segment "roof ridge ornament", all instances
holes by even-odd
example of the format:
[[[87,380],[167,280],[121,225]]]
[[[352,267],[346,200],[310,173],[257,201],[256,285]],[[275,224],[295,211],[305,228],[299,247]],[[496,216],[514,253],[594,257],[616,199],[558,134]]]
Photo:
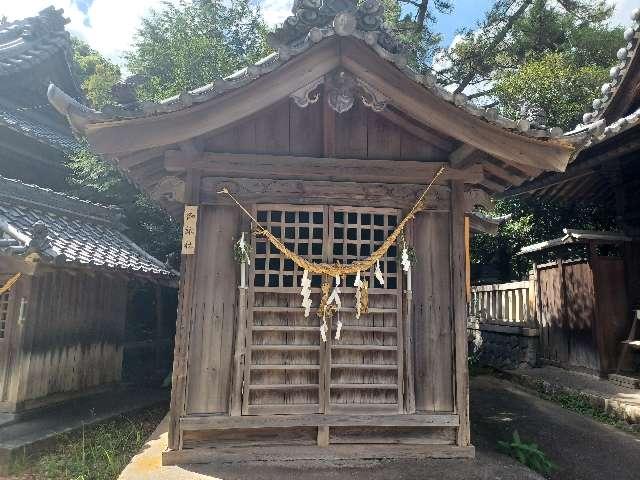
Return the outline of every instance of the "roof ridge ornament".
[[[282,25],[268,36],[268,42],[272,47],[280,52],[288,52],[296,50],[309,39],[312,43],[316,43],[326,36],[333,34],[340,36],[355,36],[363,38],[367,44],[372,46],[377,44],[385,50],[392,54],[406,55],[410,48],[395,37],[384,21],[384,4],[379,0],[365,0],[360,4],[355,0],[294,0],[292,11],[293,15],[286,18]]]

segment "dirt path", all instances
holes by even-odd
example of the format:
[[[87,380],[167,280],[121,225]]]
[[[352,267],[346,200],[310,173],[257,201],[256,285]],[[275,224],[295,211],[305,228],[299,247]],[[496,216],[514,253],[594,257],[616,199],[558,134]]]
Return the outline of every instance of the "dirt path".
[[[515,387],[506,381],[487,376],[480,376],[471,379],[471,416],[473,445],[482,450],[496,450],[498,440],[509,440],[514,430],[518,431],[523,441],[536,443],[559,468],[549,478],[556,480],[634,480],[640,479],[640,439],[581,415],[569,411],[553,403],[542,400]]]

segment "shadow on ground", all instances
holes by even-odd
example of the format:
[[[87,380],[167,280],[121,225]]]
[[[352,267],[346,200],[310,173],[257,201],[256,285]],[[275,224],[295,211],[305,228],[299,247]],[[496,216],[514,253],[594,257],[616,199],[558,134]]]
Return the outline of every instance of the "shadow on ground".
[[[479,450],[496,450],[498,440],[509,440],[514,430],[518,431],[523,441],[537,444],[559,468],[548,478],[555,480],[640,480],[640,439],[610,426],[599,423],[589,418],[569,411],[555,404],[538,398],[515,387],[507,381],[488,376],[480,376],[471,379],[471,405],[472,441]]]

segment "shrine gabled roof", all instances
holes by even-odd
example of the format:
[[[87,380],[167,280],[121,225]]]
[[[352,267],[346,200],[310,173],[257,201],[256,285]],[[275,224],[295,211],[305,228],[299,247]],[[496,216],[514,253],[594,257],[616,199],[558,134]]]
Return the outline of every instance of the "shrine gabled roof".
[[[38,15],[0,25],[0,78],[6,76],[29,69],[33,66],[42,62],[61,52],[66,52],[70,45],[69,33],[64,29],[68,20],[62,16],[62,10],[57,10],[51,6],[41,11]]]
[[[0,126],[4,126],[23,135],[53,148],[67,154],[77,151],[80,147],[78,141],[72,136],[70,131],[66,134],[53,129],[48,126],[25,117],[20,112],[15,109],[10,109],[0,105]]]
[[[611,137],[640,123],[640,109],[637,86],[640,75],[640,56],[639,52],[640,38],[640,8],[635,8],[631,14],[632,23],[624,32],[624,38],[625,44],[617,51],[615,64],[610,69],[610,80],[602,85],[599,97],[594,99],[591,106],[593,111],[583,114],[583,125],[578,126],[575,131],[589,131],[590,143],[596,143]]]
[[[362,42],[379,57],[393,65],[406,78],[418,85],[436,101],[444,102],[465,117],[489,125],[521,139],[525,143],[550,146],[550,155],[545,155],[540,149],[536,159],[528,160],[528,164],[544,169],[563,170],[572,155],[586,143],[590,134],[588,130],[563,133],[560,128],[540,125],[533,118],[509,119],[499,114],[497,109],[480,107],[471,102],[464,94],[453,94],[437,83],[433,74],[416,72],[408,63],[408,48],[397,40],[383,23],[383,5],[377,0],[368,0],[359,4],[354,0],[309,0],[295,2],[292,15],[270,36],[270,42],[276,51],[267,57],[224,78],[199,88],[164,100],[158,103],[141,103],[99,112],[82,105],[53,85],[48,88],[49,100],[68,120],[77,133],[88,137],[90,143],[100,154],[115,155],[158,146],[138,138],[128,143],[119,141],[119,146],[106,146],[104,142],[93,142],[91,137],[112,128],[123,128],[131,122],[140,125],[148,119],[155,123],[163,117],[197,110],[199,105],[231,96],[234,91],[245,91],[261,78],[283,68],[294,59],[329,39],[351,38]],[[514,150],[517,157],[510,160],[527,164],[527,153]],[[559,160],[544,160],[558,155]]]
[[[102,268],[153,278],[174,281],[178,274],[142,249],[124,234],[118,220],[119,210],[114,207],[97,204],[55,191],[0,176],[0,238],[4,233],[5,239],[0,247],[0,253],[7,255],[26,255],[36,252],[58,266]]]

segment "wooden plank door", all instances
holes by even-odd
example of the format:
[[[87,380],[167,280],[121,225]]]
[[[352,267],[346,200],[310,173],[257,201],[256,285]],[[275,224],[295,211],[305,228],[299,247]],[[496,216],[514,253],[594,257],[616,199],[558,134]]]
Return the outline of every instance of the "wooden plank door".
[[[301,306],[300,285],[303,272],[290,260],[283,258],[279,251],[263,238],[258,237],[255,242],[249,277],[250,281],[246,338],[246,352],[242,411],[243,415],[318,413],[323,411],[324,386],[321,370],[323,363],[325,346],[321,345],[319,333],[320,321],[314,311],[305,319]],[[319,263],[327,260],[326,232],[327,228],[327,208],[322,206],[260,205],[255,208],[257,219],[277,237],[283,240],[288,249]],[[315,275],[312,286],[312,299],[315,306],[319,305],[321,278]]]
[[[257,238],[251,266],[246,339],[246,350],[242,413],[246,415],[300,413],[397,412],[402,410],[403,396],[402,367],[403,363],[401,310],[402,306],[402,277],[397,259],[397,249],[394,245],[380,263],[386,284],[380,286],[371,274],[369,281],[369,313],[355,319],[355,303],[354,275],[343,280],[342,295],[343,309],[330,321],[331,335],[326,343],[321,342],[319,332],[321,320],[315,315],[320,298],[321,276],[314,275],[312,281],[313,312],[305,319],[301,306],[300,283],[303,272],[290,260],[285,258],[263,238]],[[385,240],[400,219],[398,210],[344,207],[278,205],[260,205],[254,210],[258,220],[293,251],[314,261],[349,263],[357,259],[366,257]],[[339,341],[334,338],[338,318],[344,325]]]
[[[329,370],[327,391],[328,399],[328,413],[364,412],[369,413],[402,412],[403,408],[403,349],[401,312],[402,308],[402,276],[399,264],[397,247],[393,245],[380,263],[385,285],[378,283],[372,272],[362,272],[362,278],[369,282],[369,312],[356,319],[355,308],[355,291],[353,284],[356,276],[348,276],[342,296],[343,309],[333,318],[332,335],[328,342],[329,350],[328,358]],[[332,262],[350,263],[368,256],[383,243],[399,222],[399,211],[394,209],[343,207],[332,207],[329,211],[329,240]],[[334,339],[337,320],[342,320],[343,326],[340,340]]]

